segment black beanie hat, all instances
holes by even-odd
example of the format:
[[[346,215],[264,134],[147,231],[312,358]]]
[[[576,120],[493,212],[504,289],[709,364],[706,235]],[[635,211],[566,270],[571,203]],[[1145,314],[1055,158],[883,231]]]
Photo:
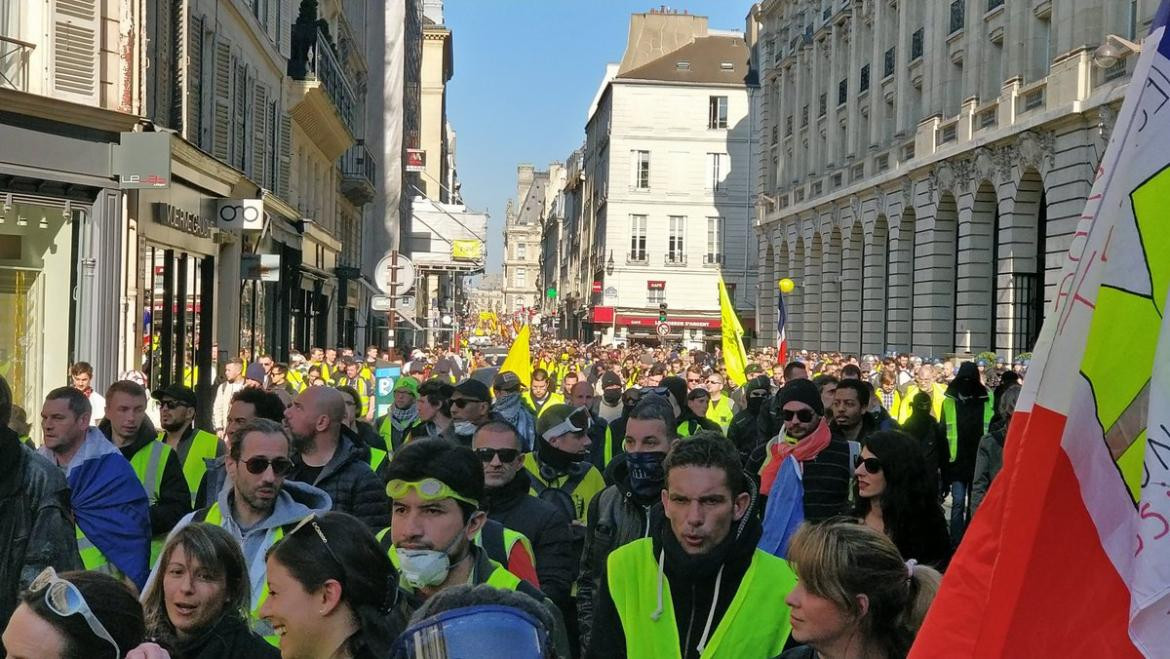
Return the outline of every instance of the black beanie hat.
[[[803,403],[809,406],[819,415],[824,415],[824,406],[817,386],[810,380],[802,378],[789,381],[778,392],[779,405],[782,409],[787,402],[795,401]]]

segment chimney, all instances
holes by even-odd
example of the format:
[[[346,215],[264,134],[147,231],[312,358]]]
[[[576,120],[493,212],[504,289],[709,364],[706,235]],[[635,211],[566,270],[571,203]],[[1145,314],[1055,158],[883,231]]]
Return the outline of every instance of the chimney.
[[[708,19],[704,16],[697,16],[671,10],[664,5],[660,9],[631,15],[627,46],[617,73],[618,76],[664,56],[694,42],[698,38],[708,36]]]

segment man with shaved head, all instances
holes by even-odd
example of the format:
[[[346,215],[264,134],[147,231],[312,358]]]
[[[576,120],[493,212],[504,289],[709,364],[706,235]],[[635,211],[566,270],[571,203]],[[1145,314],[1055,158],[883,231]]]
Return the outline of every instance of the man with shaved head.
[[[351,514],[365,522],[374,531],[380,530],[390,525],[389,501],[380,478],[376,475],[353,442],[341,432],[345,413],[344,394],[330,387],[309,387],[298,395],[284,412],[284,425],[291,439],[294,467],[287,479],[303,482],[325,491],[332,499],[332,510]]]

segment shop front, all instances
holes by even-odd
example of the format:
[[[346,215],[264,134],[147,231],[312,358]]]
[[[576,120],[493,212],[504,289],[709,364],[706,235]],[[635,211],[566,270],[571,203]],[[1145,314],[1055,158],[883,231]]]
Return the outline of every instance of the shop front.
[[[292,290],[291,312],[292,324],[289,345],[305,354],[313,347],[337,347],[337,305],[333,302],[339,292],[337,279],[334,272],[341,245],[338,241],[309,220],[303,220],[303,225],[301,258],[295,274],[297,283]]]
[[[240,310],[238,325],[232,331],[239,338],[233,352],[250,360],[262,355],[268,355],[279,361],[288,361],[291,343],[294,300],[299,298],[299,268],[301,260],[302,238],[293,219],[296,211],[278,198],[265,193],[261,210],[262,220],[244,225],[243,233],[239,288]]]

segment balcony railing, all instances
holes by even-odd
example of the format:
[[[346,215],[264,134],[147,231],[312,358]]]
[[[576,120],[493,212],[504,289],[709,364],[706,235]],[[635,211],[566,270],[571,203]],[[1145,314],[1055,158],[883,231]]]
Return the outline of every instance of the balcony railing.
[[[19,40],[12,37],[0,35],[0,87],[10,88],[19,91],[28,91],[29,79],[29,62],[32,51],[36,48],[35,44]]]
[[[668,252],[664,257],[664,264],[668,266],[685,266],[687,261],[685,253],[675,252]]]
[[[648,255],[646,251],[642,250],[635,250],[627,253],[627,264],[648,264]]]
[[[372,200],[376,187],[376,178],[377,172],[376,161],[365,145],[363,140],[359,140],[342,155],[339,162],[342,175],[342,191],[354,204],[361,205],[367,203]]]
[[[356,108],[355,96],[347,76],[337,59],[329,40],[315,25],[303,25],[299,23],[294,25],[292,55],[289,60],[288,69],[290,77],[297,80],[316,80],[320,82],[333,103],[346,126],[353,131]]]

